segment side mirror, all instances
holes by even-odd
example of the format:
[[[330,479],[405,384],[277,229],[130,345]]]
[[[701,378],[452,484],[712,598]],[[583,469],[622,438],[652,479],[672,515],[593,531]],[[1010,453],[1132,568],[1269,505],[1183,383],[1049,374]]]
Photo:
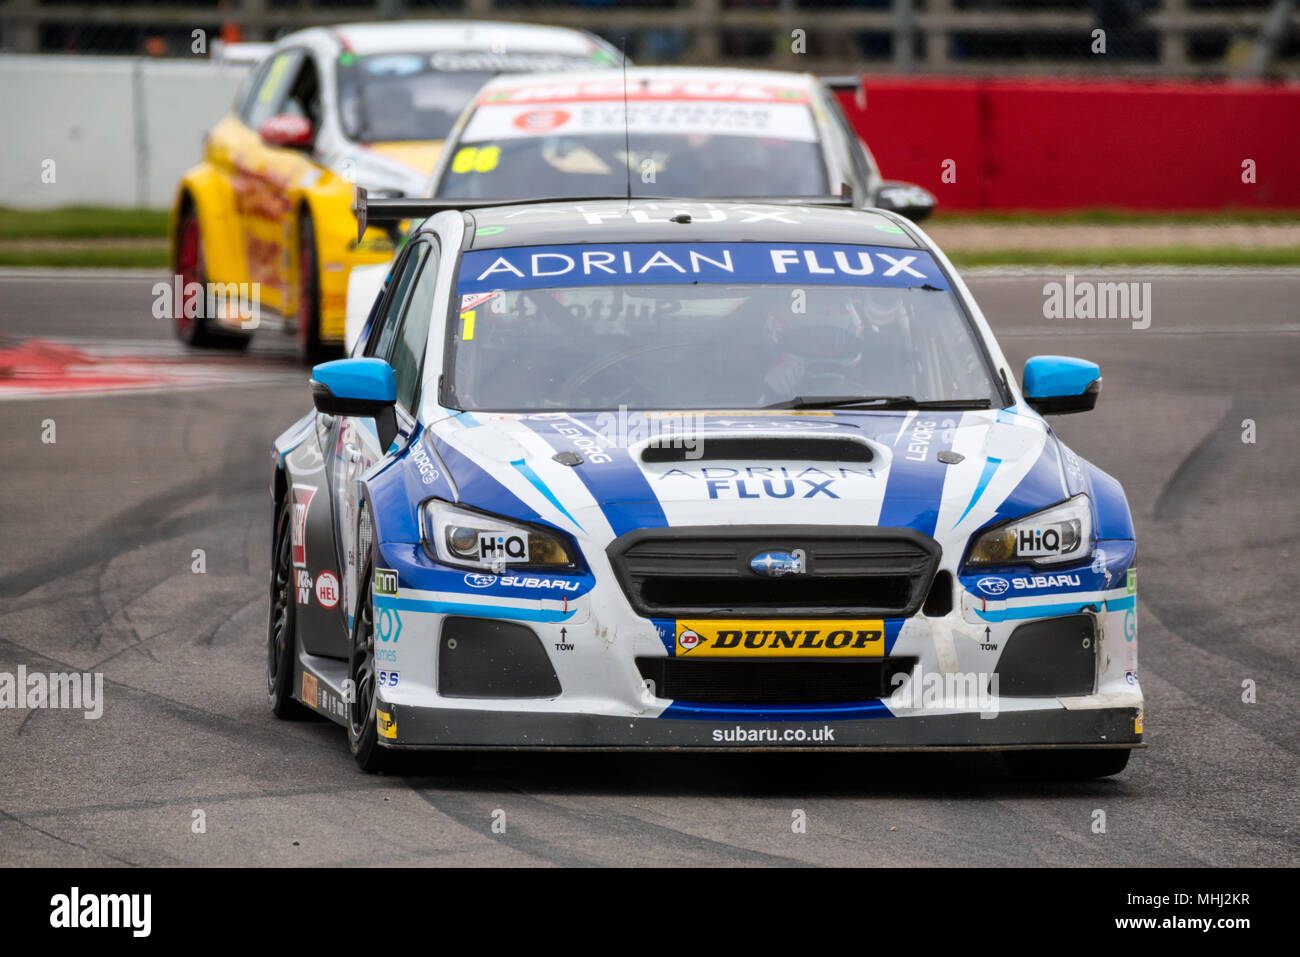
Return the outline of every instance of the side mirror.
[[[1035,356],[1026,361],[1023,377],[1023,391],[1026,403],[1040,414],[1065,414],[1089,411],[1094,408],[1102,385],[1099,366],[1087,360],[1058,356]]]
[[[319,412],[327,414],[374,418],[381,449],[387,449],[397,435],[397,427],[395,411],[396,393],[395,372],[388,363],[378,358],[349,358],[323,363],[314,367],[310,384],[315,407]]]
[[[293,114],[278,114],[267,119],[259,129],[259,135],[263,143],[269,146],[294,149],[306,149],[311,148],[315,132],[310,121],[301,115]]]
[[[915,222],[920,222],[929,217],[937,204],[935,196],[924,188],[914,184],[898,181],[884,181],[878,186],[872,199],[872,205],[877,208],[892,211]]]

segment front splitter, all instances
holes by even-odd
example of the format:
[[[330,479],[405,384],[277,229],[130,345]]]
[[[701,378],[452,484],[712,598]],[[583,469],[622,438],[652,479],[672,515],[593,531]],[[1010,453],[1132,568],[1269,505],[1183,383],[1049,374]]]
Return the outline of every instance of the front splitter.
[[[380,739],[380,745],[401,749],[479,749],[668,750],[767,751],[891,750],[895,751],[1142,747],[1142,735],[1133,732],[1138,708],[1076,710],[1056,709],[1004,712],[987,719],[975,714],[871,718],[859,720],[715,720],[621,717],[604,715],[425,708],[381,702],[380,708],[392,718],[397,737],[392,740]]]

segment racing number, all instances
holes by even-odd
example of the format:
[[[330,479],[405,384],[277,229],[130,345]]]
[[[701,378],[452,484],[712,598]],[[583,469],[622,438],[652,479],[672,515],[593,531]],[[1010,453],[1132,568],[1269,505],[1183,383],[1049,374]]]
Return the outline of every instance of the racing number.
[[[463,174],[471,172],[486,173],[496,168],[498,164],[500,155],[500,146],[488,146],[486,147],[465,147],[458,151],[453,159],[452,166],[452,173]]]

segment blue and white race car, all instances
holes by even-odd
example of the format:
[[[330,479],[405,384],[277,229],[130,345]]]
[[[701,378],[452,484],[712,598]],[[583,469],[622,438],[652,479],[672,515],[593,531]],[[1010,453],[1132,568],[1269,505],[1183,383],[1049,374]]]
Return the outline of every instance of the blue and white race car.
[[[274,540],[268,656],[269,703],[283,717],[304,705],[344,725],[361,768],[380,769],[401,749],[995,749],[1022,773],[1092,777],[1119,772],[1142,741],[1143,699],[1137,680],[1134,529],[1121,485],[1063,445],[1041,416],[1092,409],[1102,384],[1097,366],[1077,358],[1032,357],[1018,386],[976,302],[947,259],[915,224],[893,213],[809,203],[606,200],[497,204],[448,200],[363,201],[361,221],[420,219],[350,357],[314,368],[314,410],[277,439],[273,451]]]

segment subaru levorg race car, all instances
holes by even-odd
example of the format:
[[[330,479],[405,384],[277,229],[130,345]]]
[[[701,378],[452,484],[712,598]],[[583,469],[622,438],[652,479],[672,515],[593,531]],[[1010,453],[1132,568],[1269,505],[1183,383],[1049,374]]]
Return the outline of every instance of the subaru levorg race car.
[[[499,73],[589,69],[619,64],[618,50],[592,34],[567,28],[494,22],[446,21],[339,25],[298,31],[278,40],[244,84],[230,113],[205,136],[203,161],[185,173],[177,189],[169,232],[173,269],[187,283],[258,283],[260,305],[289,319],[286,330],[296,329],[300,354],[309,360],[343,341],[348,274],[355,265],[388,261],[394,247],[381,230],[361,240],[351,237],[353,182],[383,196],[422,195],[443,141],[463,107],[484,82]],[[252,334],[232,315],[209,316],[194,307],[176,309],[175,332],[183,341],[198,346],[246,347]]]
[[[918,185],[884,180],[869,149],[850,126],[828,81],[804,73],[716,68],[640,67],[618,73],[611,71],[501,76],[492,80],[473,98],[449,134],[428,194],[436,198],[474,200],[486,197],[561,198],[598,194],[654,197],[820,197],[846,190],[857,206],[891,208],[919,222],[932,212],[935,197]],[[383,266],[365,266],[351,274],[347,294],[346,343],[352,345],[387,271]]]
[[[314,368],[313,410],[273,444],[273,557],[267,675],[271,707],[280,716],[305,706],[343,724],[361,768],[379,769],[401,749],[570,748],[735,749],[997,749],[1022,772],[1088,777],[1116,773],[1142,741],[1143,701],[1137,677],[1133,522],[1119,483],[1063,445],[1041,415],[1092,409],[1101,386],[1097,366],[1075,358],[1032,357],[1018,387],[978,305],[945,257],[913,223],[890,212],[783,203],[600,200],[456,207],[455,201],[364,201],[357,218],[420,219],[351,357]]]

